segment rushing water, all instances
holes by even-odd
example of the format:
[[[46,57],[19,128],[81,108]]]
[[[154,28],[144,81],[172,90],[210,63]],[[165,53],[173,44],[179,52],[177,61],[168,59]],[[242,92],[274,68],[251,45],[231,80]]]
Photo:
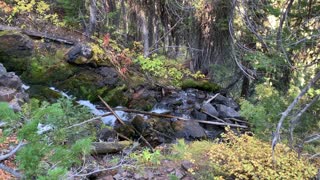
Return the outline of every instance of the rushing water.
[[[78,100],[77,103],[90,109],[90,112],[95,115],[98,116],[105,115],[103,114],[109,113],[109,111],[98,109],[97,106],[92,103],[88,100]],[[101,119],[105,124],[109,125],[113,125],[117,118],[112,115],[108,115],[110,116],[102,117]],[[115,111],[115,112],[121,119],[125,121],[128,120],[128,113],[121,111]],[[73,98],[73,96],[72,95],[68,95],[67,93],[57,89],[53,87],[50,87],[50,89],[61,94],[63,96],[69,99]],[[121,107],[116,107],[119,108],[123,108]]]

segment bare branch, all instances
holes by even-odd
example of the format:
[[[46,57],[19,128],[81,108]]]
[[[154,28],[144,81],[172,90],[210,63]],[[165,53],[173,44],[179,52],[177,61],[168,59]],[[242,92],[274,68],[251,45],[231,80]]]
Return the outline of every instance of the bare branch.
[[[7,154],[0,156],[0,161],[2,161],[9,158],[15,154],[18,150],[26,144],[27,143],[25,143],[21,141],[12,151]]]
[[[304,143],[309,143],[320,139],[320,132],[319,134],[315,134],[307,137],[304,139]]]
[[[80,123],[74,124],[73,125],[66,128],[66,129],[70,129],[74,127],[80,126],[87,123],[100,119],[103,117],[112,115],[112,113],[108,113],[106,114],[92,118],[88,120],[84,121]]]
[[[299,122],[301,118],[301,116],[305,113],[307,109],[311,107],[313,104],[319,100],[320,95],[317,96],[309,103],[302,109],[297,113],[296,114],[290,121],[289,134],[290,132],[289,140],[290,146],[293,147],[293,132],[295,127]]]
[[[300,93],[289,106],[282,114],[282,115],[278,123],[277,128],[272,141],[272,151],[274,154],[274,150],[278,140],[280,137],[280,130],[285,119],[289,114],[298,102],[304,95],[320,78],[320,70],[315,76],[314,78],[310,80],[310,81],[306,87],[302,89]]]
[[[22,174],[9,167],[4,165],[5,164],[0,163],[0,169],[1,169],[11,174],[17,178],[20,178],[18,179],[22,178]]]

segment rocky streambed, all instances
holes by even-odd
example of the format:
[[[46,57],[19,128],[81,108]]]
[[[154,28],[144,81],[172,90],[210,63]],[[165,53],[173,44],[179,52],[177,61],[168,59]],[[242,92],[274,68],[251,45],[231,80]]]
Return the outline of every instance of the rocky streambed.
[[[90,102],[98,103],[98,95],[112,107],[120,106],[120,110],[116,111],[125,124],[121,124],[112,116],[102,118],[104,123],[110,123],[114,125],[114,130],[103,130],[97,134],[100,140],[106,141],[117,137],[112,137],[117,133],[132,139],[138,139],[142,136],[153,146],[173,141],[178,138],[184,138],[188,140],[215,138],[221,134],[226,126],[242,131],[248,128],[247,122],[240,117],[238,104],[230,98],[224,96],[210,87],[210,92],[184,86],[182,90],[149,84],[145,77],[134,74],[130,74],[127,80],[123,80],[114,68],[105,63],[92,65],[88,55],[89,51],[84,46],[76,45],[72,46],[34,39],[15,31],[0,31],[0,62],[10,71],[15,71],[23,81],[14,73],[8,73],[3,66],[0,66],[0,101],[9,101],[14,109],[19,110],[21,104],[27,101],[28,97],[23,88],[22,81],[31,87],[27,90],[30,96],[41,100],[54,101],[62,95],[71,95],[77,98],[77,103],[87,106],[96,115],[101,115],[108,112],[103,104],[95,105]],[[79,56],[83,61],[78,61]],[[66,60],[66,54],[69,59]]]

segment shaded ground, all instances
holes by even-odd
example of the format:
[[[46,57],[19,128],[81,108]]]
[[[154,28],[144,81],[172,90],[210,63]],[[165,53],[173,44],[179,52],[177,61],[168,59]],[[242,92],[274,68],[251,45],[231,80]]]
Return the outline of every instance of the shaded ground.
[[[0,129],[0,156],[1,154],[5,154],[7,153],[18,144],[18,141],[15,135],[10,136],[6,138],[3,138],[2,131],[2,129]],[[2,163],[7,166],[11,168],[15,168],[16,166],[14,162],[14,160],[15,156],[13,156],[8,159],[0,163]],[[10,179],[14,179],[14,177],[10,174],[0,169],[0,178],[1,180]]]

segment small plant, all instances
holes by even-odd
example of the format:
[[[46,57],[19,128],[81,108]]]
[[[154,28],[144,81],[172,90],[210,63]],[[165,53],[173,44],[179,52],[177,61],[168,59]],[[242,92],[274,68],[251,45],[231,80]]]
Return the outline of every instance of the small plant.
[[[73,125],[88,119],[92,116],[86,108],[73,104],[72,100],[64,99],[59,99],[57,103],[50,104],[46,102],[39,103],[39,101],[33,99],[29,104],[25,104],[21,113],[17,114],[11,111],[7,105],[3,103],[0,103],[0,110],[6,113],[1,113],[1,118],[7,122],[9,127],[15,127],[14,124],[22,124],[22,127],[18,129],[10,129],[11,132],[17,132],[19,140],[25,140],[27,144],[18,152],[16,159],[18,163],[19,169],[23,171],[25,178],[30,179],[38,178],[39,179],[62,179],[66,173],[72,166],[81,164],[81,157],[89,153],[91,149],[91,142],[95,136],[90,125],[86,125],[71,127]]]
[[[11,21],[14,17],[14,16],[18,14],[23,15],[27,15],[35,21],[38,21],[42,23],[42,21],[52,23],[57,26],[64,26],[65,24],[59,20],[58,15],[59,14],[54,13],[50,13],[51,9],[50,10],[50,5],[44,1],[40,0],[14,0],[15,4],[13,7],[11,16],[9,17],[9,21]]]
[[[156,150],[155,152],[150,152],[150,150],[149,149],[145,149],[139,154],[135,153],[131,155],[133,159],[136,159],[139,163],[143,164],[154,165],[160,165],[160,160],[161,162],[162,156],[160,150]]]
[[[172,85],[176,86],[180,86],[181,85],[181,81],[185,76],[189,76],[194,78],[197,79],[205,77],[204,75],[199,72],[197,72],[194,74],[190,72],[190,70],[183,68],[182,65],[177,62],[173,60],[168,59],[164,56],[159,56],[155,54],[156,55],[152,55],[149,59],[149,57],[146,58],[141,55],[137,57],[134,61],[134,62],[139,64],[141,67],[143,71],[148,72],[154,76],[163,80],[169,81]]]

